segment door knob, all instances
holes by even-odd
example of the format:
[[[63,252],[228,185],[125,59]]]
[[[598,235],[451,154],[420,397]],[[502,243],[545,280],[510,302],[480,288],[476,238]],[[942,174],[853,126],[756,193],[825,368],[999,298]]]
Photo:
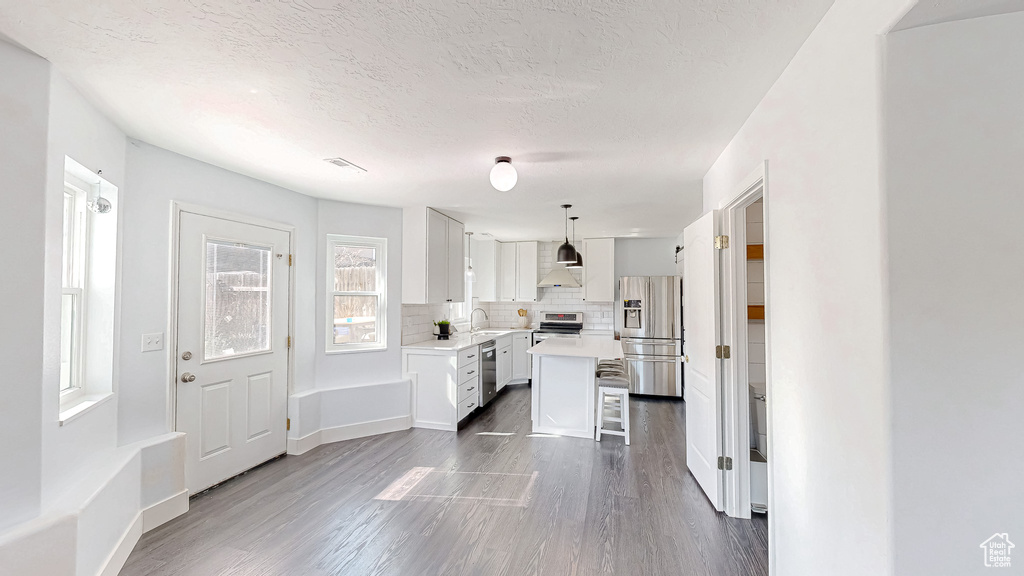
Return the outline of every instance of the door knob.
[[[195,382],[196,377],[193,373],[186,372],[181,375],[181,381],[185,383]]]
[[[688,355],[685,355],[684,358],[684,362],[686,363],[690,362],[689,361]]]

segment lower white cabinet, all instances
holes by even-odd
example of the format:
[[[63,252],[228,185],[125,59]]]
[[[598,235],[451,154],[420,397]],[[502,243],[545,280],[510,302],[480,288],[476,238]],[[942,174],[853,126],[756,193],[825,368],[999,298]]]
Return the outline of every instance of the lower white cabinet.
[[[496,339],[496,387],[499,391],[512,381],[513,363],[512,345],[513,341],[511,334]]]
[[[524,383],[529,381],[532,376],[532,356],[526,352],[532,346],[531,337],[531,332],[517,332],[512,335],[512,372],[511,381],[517,383]]]
[[[479,346],[473,346],[458,350],[438,350],[426,348],[403,348],[403,373],[412,380],[412,418],[414,427],[453,431],[457,430],[459,422],[467,416],[479,405],[480,373]]]

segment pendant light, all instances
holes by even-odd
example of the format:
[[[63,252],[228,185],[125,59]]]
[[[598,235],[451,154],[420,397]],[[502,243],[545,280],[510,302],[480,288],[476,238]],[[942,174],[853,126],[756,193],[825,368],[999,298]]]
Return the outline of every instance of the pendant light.
[[[466,235],[469,237],[468,242],[468,258],[469,264],[466,273],[466,280],[469,282],[476,282],[476,275],[472,267],[471,249],[472,247],[472,238],[473,232],[466,232]]]
[[[566,265],[566,268],[573,269],[583,269],[583,263],[582,256],[578,249],[576,251],[576,261],[572,263]],[[579,219],[579,217],[574,216],[569,218],[572,222],[572,227],[573,233],[572,237],[573,243],[574,246],[575,240],[575,221]]]
[[[566,204],[561,206],[565,211],[566,218],[565,223],[565,241],[558,249],[556,262],[560,264],[570,264],[576,262],[577,253],[575,247],[568,241],[568,219],[567,210],[573,206]]]
[[[516,169],[512,165],[511,157],[503,156],[495,157],[495,163],[490,172],[490,182],[495,189],[502,192],[506,192],[512,189],[516,185],[518,177]]]

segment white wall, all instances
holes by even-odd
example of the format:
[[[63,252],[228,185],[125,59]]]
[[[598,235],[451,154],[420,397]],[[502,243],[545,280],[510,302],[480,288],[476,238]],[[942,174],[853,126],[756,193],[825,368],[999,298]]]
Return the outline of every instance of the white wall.
[[[49,137],[47,158],[45,294],[44,369],[42,383],[43,481],[42,504],[44,509],[52,505],[61,495],[74,487],[85,471],[111,456],[117,445],[117,396],[62,426],[58,422],[60,407],[59,397],[61,316],[63,194],[66,155],[94,172],[102,169],[104,179],[120,189],[124,181],[126,137],[123,133],[90,105],[58,72],[52,70],[50,81]],[[96,369],[101,359],[93,352],[98,348],[109,350],[110,344],[89,340],[86,377],[113,378],[116,386],[117,369]],[[100,331],[92,329],[94,322],[110,321],[93,314],[86,318],[90,325],[89,335],[93,336]],[[91,218],[123,218],[115,199],[115,211],[105,215],[90,215]],[[113,336],[118,337],[115,301]],[[103,382],[101,387],[109,390],[110,382]],[[91,302],[89,312],[97,312]],[[97,383],[86,383],[90,388]]]
[[[316,301],[316,373],[315,388],[329,388],[362,385],[369,383],[393,382],[401,379],[402,293],[401,281],[402,263],[402,209],[326,201],[318,201],[317,269],[316,278],[318,294],[324,295]],[[387,238],[387,350],[350,354],[328,354],[324,352],[326,344],[327,287],[326,248],[328,234],[336,234]]]
[[[140,352],[141,334],[161,331],[169,336],[169,266],[172,201],[194,204],[294,226],[294,346],[295,368],[292,390],[314,387],[316,355],[316,268],[321,262],[317,256],[317,200],[131,139],[127,148],[127,178],[123,200],[122,317],[120,346],[119,437],[122,445],[169,431],[168,414],[168,349],[173,349],[175,343],[167,341],[163,352]]]
[[[1024,347],[1024,269],[1019,245],[1024,219],[1024,99],[1024,14],[1018,13],[918,28],[889,35],[886,86],[889,281],[891,332],[895,569],[900,575],[986,574],[979,545],[996,532],[1007,532],[1019,548],[1024,544],[1024,501],[1021,490],[1024,467],[1024,379],[1018,360]],[[1016,572],[1024,570],[1024,558],[1012,553]]]
[[[889,388],[888,384],[884,234],[882,224],[881,78],[883,33],[913,4],[913,0],[837,0],[704,179],[704,209],[718,209],[740,193],[739,183],[766,158],[769,162],[767,213],[770,257],[769,298],[773,426],[768,457],[774,468],[774,503],[769,521],[774,525],[773,573],[781,575],[824,574],[841,575],[892,574]]]
[[[0,236],[6,249],[0,252],[0,269],[3,273],[0,289],[0,327],[0,363],[5,373],[4,398],[0,405],[0,438],[4,438],[3,464],[0,468],[0,531],[37,515],[40,509],[42,469],[42,433],[40,424],[42,405],[40,384],[43,380],[43,367],[45,206],[48,108],[49,65],[43,60],[0,40],[0,67],[4,80],[0,84],[0,179],[3,187],[3,208],[0,212]]]

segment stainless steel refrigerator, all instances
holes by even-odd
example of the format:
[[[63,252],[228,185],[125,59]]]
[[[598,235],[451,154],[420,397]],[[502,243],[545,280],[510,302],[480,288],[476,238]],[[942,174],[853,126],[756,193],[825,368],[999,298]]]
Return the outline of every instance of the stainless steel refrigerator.
[[[621,277],[619,283],[619,299],[617,305],[617,326],[621,339],[629,382],[629,393],[681,397],[683,384],[681,360],[682,352],[682,327],[681,278],[677,276],[645,276],[641,277]]]

